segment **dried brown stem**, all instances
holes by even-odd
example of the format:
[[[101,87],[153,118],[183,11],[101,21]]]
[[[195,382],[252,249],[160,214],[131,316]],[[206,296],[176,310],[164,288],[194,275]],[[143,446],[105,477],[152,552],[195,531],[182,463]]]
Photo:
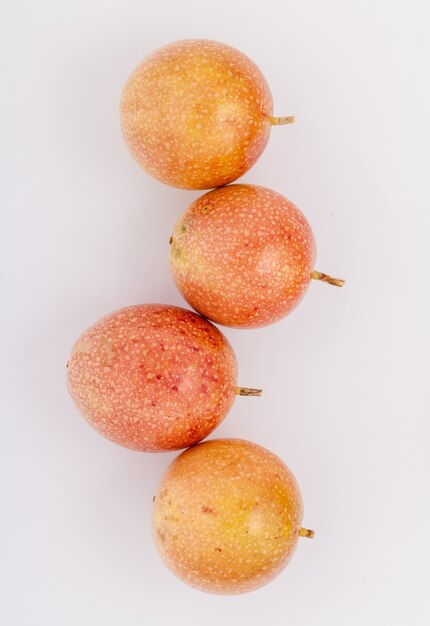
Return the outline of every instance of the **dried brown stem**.
[[[295,117],[293,116],[287,116],[275,117],[269,116],[269,120],[272,126],[273,125],[283,125],[290,124],[295,122]]]
[[[345,283],[345,279],[335,278],[331,277],[331,276],[321,272],[317,271],[313,271],[311,274],[311,278],[315,280],[319,280],[338,287],[342,287]]]
[[[250,388],[240,387],[236,387],[236,394],[242,396],[261,396],[262,394],[262,390],[260,389]]]
[[[309,538],[313,538],[315,534],[316,533],[312,530],[301,527],[299,531],[299,536]]]

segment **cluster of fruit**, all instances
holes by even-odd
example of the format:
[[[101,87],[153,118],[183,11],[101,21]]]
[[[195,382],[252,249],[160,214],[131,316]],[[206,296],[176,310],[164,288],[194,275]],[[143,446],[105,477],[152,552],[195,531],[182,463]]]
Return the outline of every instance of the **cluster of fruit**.
[[[314,270],[316,247],[311,229],[304,215],[290,201],[272,190],[252,185],[229,185],[253,165],[265,148],[272,125],[292,122],[294,118],[273,118],[271,92],[261,72],[245,55],[226,45],[211,41],[191,40],[168,45],[149,56],[132,74],[124,89],[121,105],[123,135],[132,155],[149,174],[170,185],[190,189],[218,188],[197,199],[180,218],[170,239],[170,261],[173,277],[181,293],[197,313],[174,306],[153,304],[131,306],[104,317],[84,333],[74,345],[68,364],[68,386],[74,401],[89,423],[107,438],[131,449],[156,452],[188,448],[168,468],[154,500],[153,521],[154,539],[165,562],[176,575],[199,589],[219,593],[239,593],[260,587],[282,571],[293,552],[299,536],[313,536],[313,532],[301,527],[303,514],[300,491],[292,474],[278,457],[258,445],[238,439],[213,440],[195,446],[217,426],[231,408],[235,395],[258,396],[261,390],[237,386],[237,361],[227,338],[208,320],[227,326],[247,328],[269,325],[283,317],[301,300],[312,278],[341,286],[343,281]]]

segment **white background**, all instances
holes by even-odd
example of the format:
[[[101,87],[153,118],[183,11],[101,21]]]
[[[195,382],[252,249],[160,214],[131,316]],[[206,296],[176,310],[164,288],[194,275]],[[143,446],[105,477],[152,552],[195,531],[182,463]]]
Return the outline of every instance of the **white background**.
[[[3,7],[1,43],[1,283],[1,484],[0,621],[3,626],[141,625],[290,624],[297,626],[428,625],[429,476],[429,250],[430,208],[429,163],[430,129],[428,3],[408,1],[293,1],[270,3],[245,1],[43,0],[35,2],[14,0]],[[65,388],[65,366],[71,346],[80,333],[102,315],[126,305],[145,302],[184,303],[171,280],[168,267],[168,240],[177,217],[198,194],[163,186],[142,172],[127,153],[119,131],[118,101],[126,76],[147,53],[166,43],[187,37],[219,39],[243,50],[259,65],[271,85],[277,115],[296,114],[296,125],[275,129],[261,161],[241,180],[271,187],[294,200],[309,218],[319,244],[318,269],[348,279],[344,290],[314,283],[298,310],[273,327],[252,331],[226,330],[239,359],[240,385],[264,387],[262,399],[238,398],[230,414],[213,436],[237,436],[257,442],[279,454],[296,474],[305,500],[305,525],[318,531],[313,541],[302,539],[292,562],[280,577],[259,592],[233,597],[210,596],[187,587],[171,575],[157,557],[150,533],[151,501],[161,475],[175,454],[145,455],[119,448],[97,435],[78,414]]]

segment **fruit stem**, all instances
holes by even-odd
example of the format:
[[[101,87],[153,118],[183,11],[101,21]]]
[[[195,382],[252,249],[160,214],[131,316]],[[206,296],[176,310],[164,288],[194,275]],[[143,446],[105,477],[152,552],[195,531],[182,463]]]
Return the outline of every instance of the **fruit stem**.
[[[283,125],[290,124],[295,122],[295,117],[293,116],[289,116],[273,117],[269,116],[269,121],[271,125]]]
[[[312,530],[301,527],[299,531],[299,536],[309,538],[313,538],[315,534],[316,533]]]
[[[313,271],[311,274],[311,278],[315,280],[320,280],[334,286],[341,287],[345,284],[345,280],[338,278],[334,278],[324,273],[317,271]]]
[[[249,388],[241,387],[236,387],[234,392],[238,395],[243,396],[261,396],[262,394],[262,390],[260,389]]]

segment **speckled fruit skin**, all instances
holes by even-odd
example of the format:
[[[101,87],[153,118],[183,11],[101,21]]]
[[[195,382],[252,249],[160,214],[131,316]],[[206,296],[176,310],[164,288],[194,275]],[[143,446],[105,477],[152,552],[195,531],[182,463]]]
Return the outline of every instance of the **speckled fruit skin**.
[[[210,192],[197,199],[185,212],[177,223],[171,240],[170,261],[172,274],[181,293],[192,307],[207,318],[226,326],[250,328],[268,325],[282,318],[297,305],[307,290],[316,258],[316,244],[309,224],[301,212],[294,204],[278,193],[263,187],[251,185],[231,185]]]
[[[68,364],[68,386],[73,399],[88,422],[101,434],[120,445],[141,451],[164,451],[184,448],[198,442],[209,434],[227,414],[234,400],[237,375],[236,359],[230,344],[218,329],[195,313],[178,307],[154,304],[126,307],[103,318],[86,331],[74,345]]]
[[[163,478],[154,501],[153,516],[153,532],[156,544],[163,559],[173,573],[190,585],[204,591],[222,594],[233,594],[251,591],[267,583],[280,573],[294,552],[299,535],[303,514],[301,495],[294,476],[279,458],[261,446],[238,439],[220,439],[202,443],[184,452],[171,464]]]
[[[242,175],[257,161],[269,139],[273,106],[271,93],[264,77],[256,65],[238,50],[219,42],[207,40],[184,40],[160,48],[147,57],[132,74],[124,88],[120,105],[122,133],[132,155],[143,169],[158,180],[173,186],[190,189],[207,189],[221,186],[235,180]]]

